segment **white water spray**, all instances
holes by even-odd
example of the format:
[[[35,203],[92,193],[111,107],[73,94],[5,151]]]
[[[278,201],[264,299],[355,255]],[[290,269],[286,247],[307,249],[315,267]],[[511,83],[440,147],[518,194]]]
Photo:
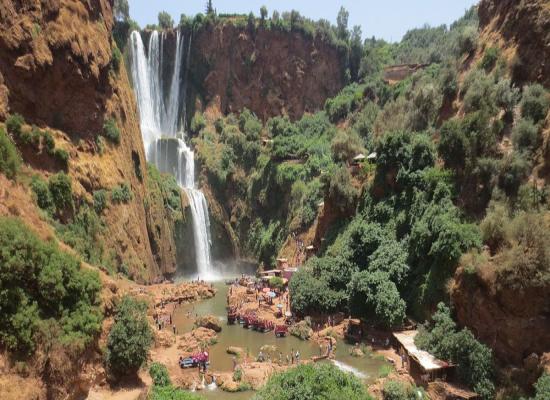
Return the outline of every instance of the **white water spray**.
[[[178,132],[180,103],[185,107],[185,89],[181,95],[184,40],[177,30],[175,57],[173,61],[173,68],[168,94],[164,93],[162,75],[163,71],[165,34],[153,31],[149,39],[147,54],[139,31],[133,31],[130,37],[132,64],[131,69],[140,115],[140,122],[147,159],[158,167],[160,171],[173,173],[180,187],[184,189],[189,200],[192,214],[196,260],[199,277],[205,280],[212,280],[218,277],[212,266],[210,251],[211,244],[210,235],[210,223],[207,203],[203,193],[195,187],[195,177],[194,153],[184,141],[182,132]],[[189,51],[188,47],[184,71],[184,85],[186,80]]]

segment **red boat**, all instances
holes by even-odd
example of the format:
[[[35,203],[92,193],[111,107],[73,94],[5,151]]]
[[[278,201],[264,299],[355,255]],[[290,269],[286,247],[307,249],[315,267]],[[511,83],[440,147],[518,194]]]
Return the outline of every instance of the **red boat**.
[[[256,325],[252,328],[260,332],[265,332],[263,333],[270,331],[274,329],[274,324],[272,321],[266,320],[257,320]]]
[[[275,326],[275,336],[278,337],[285,337],[288,333],[288,326],[284,324],[280,324]]]
[[[243,318],[243,328],[254,328],[254,327],[257,323],[257,316],[254,314],[245,314]]]
[[[230,324],[234,324],[238,318],[238,316],[237,312],[234,308],[230,308],[228,311],[227,316],[227,323]]]

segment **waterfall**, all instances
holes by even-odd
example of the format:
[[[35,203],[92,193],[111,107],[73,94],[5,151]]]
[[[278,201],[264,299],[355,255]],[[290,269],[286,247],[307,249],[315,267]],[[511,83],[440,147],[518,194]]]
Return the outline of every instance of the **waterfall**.
[[[154,163],[161,172],[170,173],[174,175],[179,185],[186,193],[190,203],[193,225],[197,269],[200,278],[206,280],[215,279],[217,275],[212,266],[210,251],[211,244],[208,205],[204,194],[196,188],[194,153],[184,140],[185,135],[178,131],[181,104],[185,110],[185,87],[189,54],[190,40],[187,50],[185,64],[183,60],[184,41],[178,29],[176,36],[176,48],[168,93],[164,93],[163,81],[165,42],[165,33],[151,32],[147,52],[140,33],[135,31],[130,35],[131,70],[140,116],[140,123],[145,150],[148,161]],[[183,83],[184,89],[182,94],[182,69],[184,70]]]

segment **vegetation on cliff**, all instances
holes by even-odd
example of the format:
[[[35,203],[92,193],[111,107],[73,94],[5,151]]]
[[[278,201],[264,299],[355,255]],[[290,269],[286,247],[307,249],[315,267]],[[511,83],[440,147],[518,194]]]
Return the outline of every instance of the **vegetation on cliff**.
[[[73,349],[75,353],[80,353],[94,341],[100,329],[101,323],[101,314],[99,308],[100,281],[97,273],[82,269],[79,261],[74,257],[60,250],[56,243],[43,241],[19,220],[10,218],[0,217],[0,262],[2,269],[0,276],[1,295],[0,300],[0,343],[8,349],[23,356],[29,356],[39,347],[48,349],[60,345]]]

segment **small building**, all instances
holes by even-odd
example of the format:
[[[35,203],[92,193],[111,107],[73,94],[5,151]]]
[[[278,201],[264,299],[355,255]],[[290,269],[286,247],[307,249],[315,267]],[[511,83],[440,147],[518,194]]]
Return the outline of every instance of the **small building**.
[[[370,160],[371,162],[376,160],[377,158],[377,153],[375,152],[370,153],[366,158],[369,162]]]
[[[406,362],[410,374],[414,377],[419,378],[426,383],[439,379],[446,380],[448,374],[454,370],[454,365],[438,359],[428,352],[424,350],[419,349],[413,341],[419,331],[415,330],[408,330],[410,331],[394,332],[393,336],[398,346],[398,351]]]
[[[274,277],[282,277],[282,270],[278,269],[272,269],[274,270],[269,270],[261,272],[260,271],[260,276],[263,280],[263,278],[269,278],[267,279]]]
[[[358,166],[359,165],[366,159],[366,156],[364,154],[360,153],[353,158],[352,165]]]
[[[277,261],[277,267],[279,270],[283,270],[289,267],[288,260],[287,258],[278,258]]]

